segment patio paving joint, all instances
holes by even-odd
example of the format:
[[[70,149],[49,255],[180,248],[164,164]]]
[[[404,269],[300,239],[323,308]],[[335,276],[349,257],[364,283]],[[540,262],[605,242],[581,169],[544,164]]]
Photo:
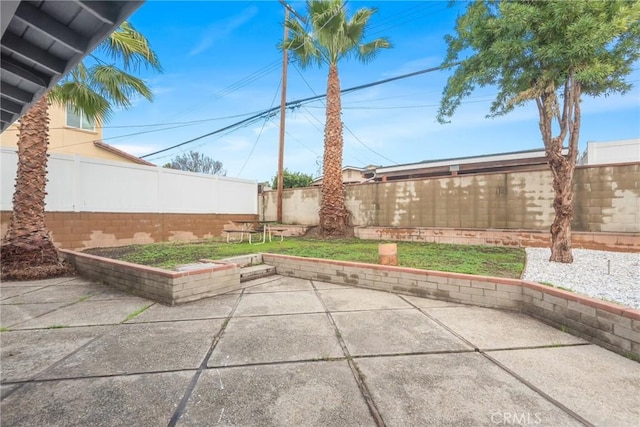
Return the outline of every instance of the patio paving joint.
[[[139,371],[122,373],[104,374],[82,374],[77,376],[65,377],[43,378],[33,378],[25,380],[10,380],[2,383],[2,385],[14,385],[23,386],[28,384],[45,383],[49,382],[53,383],[61,381],[72,381],[88,379],[117,378],[146,375],[170,373],[191,372],[195,371],[195,369],[187,368],[181,369],[173,369],[151,370]],[[6,396],[2,395],[2,400],[14,391],[13,390]]]
[[[584,342],[582,343],[575,343],[555,344],[541,345],[519,346],[505,347],[487,348],[477,350],[482,353],[491,352],[507,351],[520,350],[527,350],[542,349],[551,348],[568,347],[585,346],[594,345],[589,342]]]
[[[335,331],[336,337],[341,347],[353,376],[366,403],[370,413],[378,427],[382,427],[386,425],[368,387],[367,386],[364,380],[364,376],[360,369],[356,364],[348,349],[340,331],[332,315],[321,296],[313,281],[311,282],[314,292],[325,310],[325,313],[333,327]]]
[[[400,298],[417,310],[422,314],[446,330],[465,343],[473,348],[475,352],[481,352],[480,348],[457,332],[453,330],[441,321],[435,317],[431,315],[410,301],[402,295],[398,295]],[[457,308],[455,307],[444,307],[447,308]]]
[[[480,354],[501,369],[529,388],[533,391],[541,396],[549,402],[557,407],[571,417],[586,426],[595,427],[595,425],[590,422],[539,388],[488,354],[482,351],[481,350]]]
[[[207,370],[207,363],[217,345],[222,337],[240,302],[244,293],[244,289],[241,289],[240,296],[236,301],[232,309],[226,317],[219,331],[214,338],[210,347],[197,370],[188,385],[184,395],[177,406],[168,424],[168,427],[175,427],[180,419],[185,410],[189,400],[195,388],[202,373]]]
[[[68,307],[74,304],[76,304],[76,302],[72,302],[72,303],[62,305],[58,307],[40,314],[17,322],[12,324],[7,325],[8,328],[12,328],[16,326],[19,326],[20,324],[28,322],[54,312],[60,309]],[[41,328],[24,328],[27,329],[43,329]],[[46,303],[39,303],[42,304],[48,304]]]
[[[54,369],[73,356],[84,349],[97,340],[112,332],[110,330],[106,330],[104,333],[100,334],[89,340],[78,348],[62,358],[55,362],[44,370],[36,374],[30,378],[26,380],[13,382],[9,381],[5,382],[1,382],[2,385],[9,384],[18,384],[17,387],[10,390],[5,394],[2,395],[2,400],[4,400],[23,387],[30,383],[42,382],[37,378],[41,377],[48,372]]]

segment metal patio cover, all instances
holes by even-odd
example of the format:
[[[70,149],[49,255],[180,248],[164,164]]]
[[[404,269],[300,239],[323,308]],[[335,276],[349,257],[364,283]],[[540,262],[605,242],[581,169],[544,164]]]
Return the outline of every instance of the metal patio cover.
[[[4,130],[19,118],[69,71],[136,10],[145,0],[119,1],[43,0],[37,1],[12,0],[0,0],[1,39],[0,74],[0,132]]]

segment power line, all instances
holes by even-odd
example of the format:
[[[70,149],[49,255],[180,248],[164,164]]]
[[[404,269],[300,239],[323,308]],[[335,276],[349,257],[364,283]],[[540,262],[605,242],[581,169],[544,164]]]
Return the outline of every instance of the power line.
[[[252,120],[258,119],[279,110],[280,106],[267,109],[250,117],[220,129],[204,134],[200,136],[166,148],[140,157],[144,158],[170,150],[225,131],[247,123]],[[410,73],[365,84],[341,90],[343,94],[352,92],[411,77],[424,74],[431,72],[440,70],[447,67],[437,66]],[[303,104],[318,100],[326,97],[326,93],[324,94],[287,102],[285,106],[295,108],[299,107]],[[450,65],[452,66],[457,65],[457,63]]]
[[[407,19],[401,20],[394,20],[382,25],[378,24],[368,29],[372,31],[371,34],[375,34],[384,33],[391,29],[406,25],[407,24],[414,21],[425,18],[427,16],[431,16],[444,11],[450,7],[445,3],[444,7],[434,11],[427,10],[431,9],[437,5],[446,2],[432,2],[429,6],[418,13],[412,13],[409,11],[406,15]],[[430,13],[422,13],[427,11]]]
[[[210,99],[218,99],[230,94],[271,73],[278,68],[279,61],[276,60],[259,69],[211,95],[203,98],[198,102],[183,110],[174,114],[174,117],[178,117],[194,110]]]
[[[344,129],[363,146],[370,151],[382,158],[394,164],[398,164],[398,163],[379,153],[371,148],[360,139],[355,134],[344,122],[343,125]],[[304,82],[307,86],[313,93],[317,95],[315,91],[308,82],[304,76],[298,68],[294,64],[294,67]]]
[[[245,113],[228,116],[216,117],[188,121],[176,122],[168,122],[148,124],[127,125],[115,126],[99,126],[95,129],[107,129],[130,128],[135,128],[152,127],[174,125],[188,125],[208,122],[243,117],[248,115],[258,113],[256,112],[251,112],[249,113]],[[59,127],[48,127],[49,130],[69,129],[68,125]],[[21,128],[19,127],[14,129],[6,129],[13,131],[26,130],[30,130],[30,128]],[[119,138],[122,136],[130,136],[128,135],[123,135],[106,138],[105,140]],[[87,142],[92,142],[92,140]]]
[[[239,177],[252,155],[262,134],[266,124],[269,120],[271,116],[266,116],[262,126],[259,132],[251,150],[248,156],[240,170],[237,176]],[[277,97],[281,84],[282,86],[282,81],[281,79],[280,83],[276,89],[271,105],[273,106]]]

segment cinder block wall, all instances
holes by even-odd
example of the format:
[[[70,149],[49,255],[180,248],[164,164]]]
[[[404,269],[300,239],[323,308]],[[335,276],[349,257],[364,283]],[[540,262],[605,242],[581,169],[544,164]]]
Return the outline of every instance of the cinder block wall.
[[[186,214],[164,213],[111,213],[89,212],[47,212],[45,216],[46,223],[56,245],[63,249],[79,250],[98,247],[111,247],[167,241],[186,241],[221,236],[224,225],[230,221],[244,221],[257,220],[257,215],[245,214]],[[5,235],[9,227],[11,212],[4,211],[0,213],[1,235]]]
[[[521,280],[395,267],[350,262],[307,258],[263,253],[263,262],[276,267],[277,274],[386,291],[480,306],[521,311],[552,325],[572,333],[625,356],[631,355],[640,359],[640,311],[536,283]]]
[[[201,268],[188,271],[170,271],[91,255],[62,249],[62,254],[75,268],[83,276],[100,281],[110,286],[168,305],[180,304],[205,298],[240,289],[240,267],[235,264],[203,264]]]
[[[346,204],[352,215],[351,221],[354,226],[369,227],[417,227],[491,229],[548,230],[554,218],[552,176],[547,167],[532,171],[484,174],[391,182],[350,185],[346,187]],[[640,163],[577,167],[574,179],[574,218],[572,226],[575,231],[634,233],[640,232]],[[321,191],[317,188],[285,190],[283,197],[284,222],[293,224],[317,225]],[[276,193],[272,191],[262,194],[260,210],[262,220],[275,220],[276,208]]]

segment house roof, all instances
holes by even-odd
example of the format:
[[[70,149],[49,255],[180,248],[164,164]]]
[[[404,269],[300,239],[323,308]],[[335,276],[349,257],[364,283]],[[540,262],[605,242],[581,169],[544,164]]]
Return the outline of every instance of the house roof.
[[[361,172],[363,172],[368,169],[367,168],[351,166],[347,165],[342,168],[342,172],[346,171],[347,170],[353,170]],[[323,179],[323,175],[322,175],[318,177],[317,177],[312,180],[312,183],[321,181]]]
[[[105,0],[88,1],[74,0],[1,0],[0,5],[0,42],[1,46],[0,67],[1,74],[0,97],[0,131],[3,131],[21,116],[51,88],[140,6],[145,1],[135,0],[115,1]]]
[[[464,157],[431,160],[379,168],[375,169],[377,174],[384,174],[411,171],[421,169],[455,166],[475,164],[483,164],[512,162],[526,162],[535,159],[545,159],[545,150],[537,149],[512,152]],[[568,151],[565,147],[563,154],[567,154]]]
[[[147,161],[143,159],[130,154],[114,147],[101,141],[93,141],[94,145],[98,148],[103,149],[134,162],[143,165],[152,166],[156,166],[156,165]]]

